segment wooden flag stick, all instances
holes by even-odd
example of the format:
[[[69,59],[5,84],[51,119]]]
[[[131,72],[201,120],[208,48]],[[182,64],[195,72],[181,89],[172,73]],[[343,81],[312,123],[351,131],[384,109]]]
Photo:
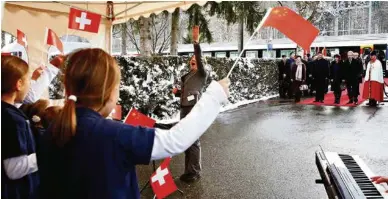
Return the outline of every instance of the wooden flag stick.
[[[261,28],[264,24],[265,21],[268,17],[271,12],[272,8],[269,8],[266,13],[265,15],[258,26],[255,31],[250,38],[246,43],[240,53],[238,57],[234,63],[232,67],[228,73],[226,77],[227,77],[228,79],[231,74],[234,68],[237,64],[237,63],[240,59],[245,49],[248,45],[252,39]]]

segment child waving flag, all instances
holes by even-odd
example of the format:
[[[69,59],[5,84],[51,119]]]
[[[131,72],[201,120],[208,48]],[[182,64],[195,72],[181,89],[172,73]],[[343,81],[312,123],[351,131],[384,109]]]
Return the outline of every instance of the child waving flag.
[[[113,57],[100,49],[83,49],[68,55],[65,76],[66,101],[62,111],[44,137],[44,141],[38,154],[38,162],[41,175],[42,194],[44,198],[70,198],[75,199],[80,198],[104,198],[108,199],[123,198],[140,198],[135,166],[139,164],[147,164],[152,160],[162,159],[182,153],[200,137],[214,121],[218,114],[223,103],[227,102],[229,80],[225,79],[218,82],[212,82],[190,113],[170,130],[165,130],[150,128],[136,127],[116,121],[105,119],[116,105],[119,95],[120,71]]]

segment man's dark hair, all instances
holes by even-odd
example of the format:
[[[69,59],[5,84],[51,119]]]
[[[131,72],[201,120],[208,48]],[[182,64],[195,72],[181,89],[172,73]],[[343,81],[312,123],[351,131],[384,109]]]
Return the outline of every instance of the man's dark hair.
[[[282,58],[285,58],[286,56],[287,55],[282,55]]]
[[[310,53],[309,53],[306,54],[309,59],[311,55]]]
[[[291,52],[289,55],[292,56],[290,55],[295,54],[295,52]]]

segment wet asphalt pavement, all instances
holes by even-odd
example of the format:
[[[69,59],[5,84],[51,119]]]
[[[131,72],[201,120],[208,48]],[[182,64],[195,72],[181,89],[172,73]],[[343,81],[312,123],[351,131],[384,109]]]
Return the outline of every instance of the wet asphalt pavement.
[[[184,155],[173,157],[170,167],[178,188],[185,192],[182,196],[178,191],[168,198],[258,198],[268,199],[277,198],[309,198],[313,199],[328,198],[323,185],[315,184],[315,180],[319,178],[319,174],[315,164],[315,151],[319,150],[319,144],[327,151],[360,156],[375,174],[388,175],[388,105],[375,108],[360,105],[354,108],[321,106],[297,105],[290,103],[281,103],[277,100],[270,100],[269,102],[252,104],[230,111],[222,113],[201,139],[202,149],[202,177],[200,181],[190,185],[180,182],[179,177],[184,169]],[[138,170],[139,186],[143,186],[149,178],[152,172],[152,166],[139,166]],[[152,188],[147,188],[142,194],[142,198],[153,198]]]

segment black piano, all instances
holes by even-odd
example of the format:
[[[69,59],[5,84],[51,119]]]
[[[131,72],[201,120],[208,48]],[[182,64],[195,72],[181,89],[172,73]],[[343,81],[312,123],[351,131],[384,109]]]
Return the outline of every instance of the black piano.
[[[317,151],[316,154],[316,165],[320,173],[321,179],[316,181],[316,183],[323,184],[330,199],[388,199],[388,193],[384,192],[388,189],[384,184],[375,184],[369,179],[374,176],[375,176],[359,156],[354,156],[332,152]]]

